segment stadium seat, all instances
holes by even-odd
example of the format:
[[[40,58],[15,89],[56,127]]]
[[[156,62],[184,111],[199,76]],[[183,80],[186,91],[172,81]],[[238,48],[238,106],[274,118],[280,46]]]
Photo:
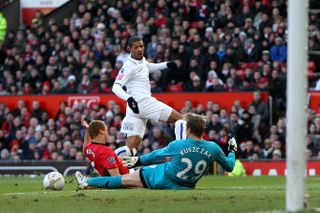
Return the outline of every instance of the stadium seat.
[[[184,83],[180,82],[175,84],[172,83],[168,85],[167,90],[167,91],[172,92],[179,92],[183,91],[183,84]]]

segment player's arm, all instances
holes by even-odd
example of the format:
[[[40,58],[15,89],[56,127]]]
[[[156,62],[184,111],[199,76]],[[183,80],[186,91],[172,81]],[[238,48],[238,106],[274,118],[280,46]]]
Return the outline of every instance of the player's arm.
[[[103,161],[103,166],[108,172],[110,176],[119,176],[120,174],[118,166],[116,159],[115,153],[113,151],[105,149],[104,154],[101,156],[100,156]]]
[[[154,63],[148,63],[148,68],[150,73],[155,72],[153,71],[161,70],[169,68],[170,69],[177,69],[177,66],[175,62],[173,61],[168,61],[170,62]]]
[[[83,147],[83,151],[84,153],[84,149],[87,144],[91,143],[91,139],[88,133],[88,129],[89,125],[87,121],[86,120],[86,116],[84,116],[86,115],[82,116],[81,120],[81,124],[85,130],[85,134]]]
[[[124,91],[123,87],[120,83],[116,83],[116,82],[113,84],[112,91],[114,93],[120,98],[125,101],[127,101],[127,100],[130,96],[125,92],[127,91]]]
[[[143,155],[139,157],[133,157],[125,156],[122,158],[124,166],[131,168],[131,167],[135,167],[141,165],[147,165],[158,162],[160,160],[166,157],[172,156],[177,154],[178,152],[176,148],[175,150],[175,142],[171,142],[167,147],[161,149],[155,150],[150,153]]]
[[[216,147],[217,157],[217,162],[228,172],[232,172],[235,164],[235,153],[237,150],[237,144],[235,139],[233,138],[231,138],[228,142],[228,149],[229,153],[227,158],[221,148],[217,145]]]
[[[132,70],[131,72],[127,71],[130,69],[122,67],[119,72],[117,77],[114,83],[112,88],[112,92],[118,96],[120,98],[125,101],[127,101],[128,105],[134,113],[139,113],[138,103],[137,103],[135,99],[128,94],[123,88],[123,87],[130,79],[131,74],[132,76]]]
[[[122,84],[116,83],[115,82],[112,88],[112,91],[119,97],[124,100],[127,101],[128,105],[134,113],[138,114],[139,112],[138,104],[135,99],[127,94],[123,89],[121,85]]]
[[[220,147],[218,147],[219,149],[217,159],[216,159],[218,163],[222,166],[225,171],[229,172],[233,171],[233,170],[235,163],[235,154],[233,152],[229,152],[228,156],[227,158],[223,152]]]
[[[119,71],[112,88],[112,92],[114,93],[120,98],[125,101],[130,97],[127,93],[128,92],[124,91],[123,86],[125,86],[130,79],[132,75],[133,71],[133,69],[128,67],[129,66],[123,66]]]

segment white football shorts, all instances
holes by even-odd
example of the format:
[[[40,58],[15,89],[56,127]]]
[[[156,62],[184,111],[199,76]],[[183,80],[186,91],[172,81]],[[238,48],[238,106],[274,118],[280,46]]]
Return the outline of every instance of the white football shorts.
[[[139,114],[135,114],[130,108],[127,104],[126,111],[126,115],[122,122],[121,131],[123,133],[127,134],[127,136],[133,136],[137,135],[143,138],[145,130],[145,129],[148,119],[158,122],[159,120],[163,121],[167,121],[169,118],[173,110],[172,107],[169,106],[160,101],[153,97],[147,97],[138,102],[139,112]]]

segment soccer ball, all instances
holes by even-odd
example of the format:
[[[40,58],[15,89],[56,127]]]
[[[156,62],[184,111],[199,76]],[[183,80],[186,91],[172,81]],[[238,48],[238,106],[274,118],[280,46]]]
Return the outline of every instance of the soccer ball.
[[[47,189],[60,190],[64,188],[65,182],[64,178],[62,174],[58,172],[51,172],[46,175],[45,176],[43,180],[43,185],[45,189]]]

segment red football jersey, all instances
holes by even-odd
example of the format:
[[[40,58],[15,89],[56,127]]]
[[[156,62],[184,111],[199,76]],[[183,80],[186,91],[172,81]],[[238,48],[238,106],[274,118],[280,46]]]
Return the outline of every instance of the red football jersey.
[[[95,143],[88,143],[84,148],[84,152],[90,161],[94,163],[94,167],[98,172],[100,176],[109,176],[108,169],[111,169],[118,168],[121,175],[130,173],[127,167],[124,167],[121,161],[111,148],[108,147],[103,144]]]

